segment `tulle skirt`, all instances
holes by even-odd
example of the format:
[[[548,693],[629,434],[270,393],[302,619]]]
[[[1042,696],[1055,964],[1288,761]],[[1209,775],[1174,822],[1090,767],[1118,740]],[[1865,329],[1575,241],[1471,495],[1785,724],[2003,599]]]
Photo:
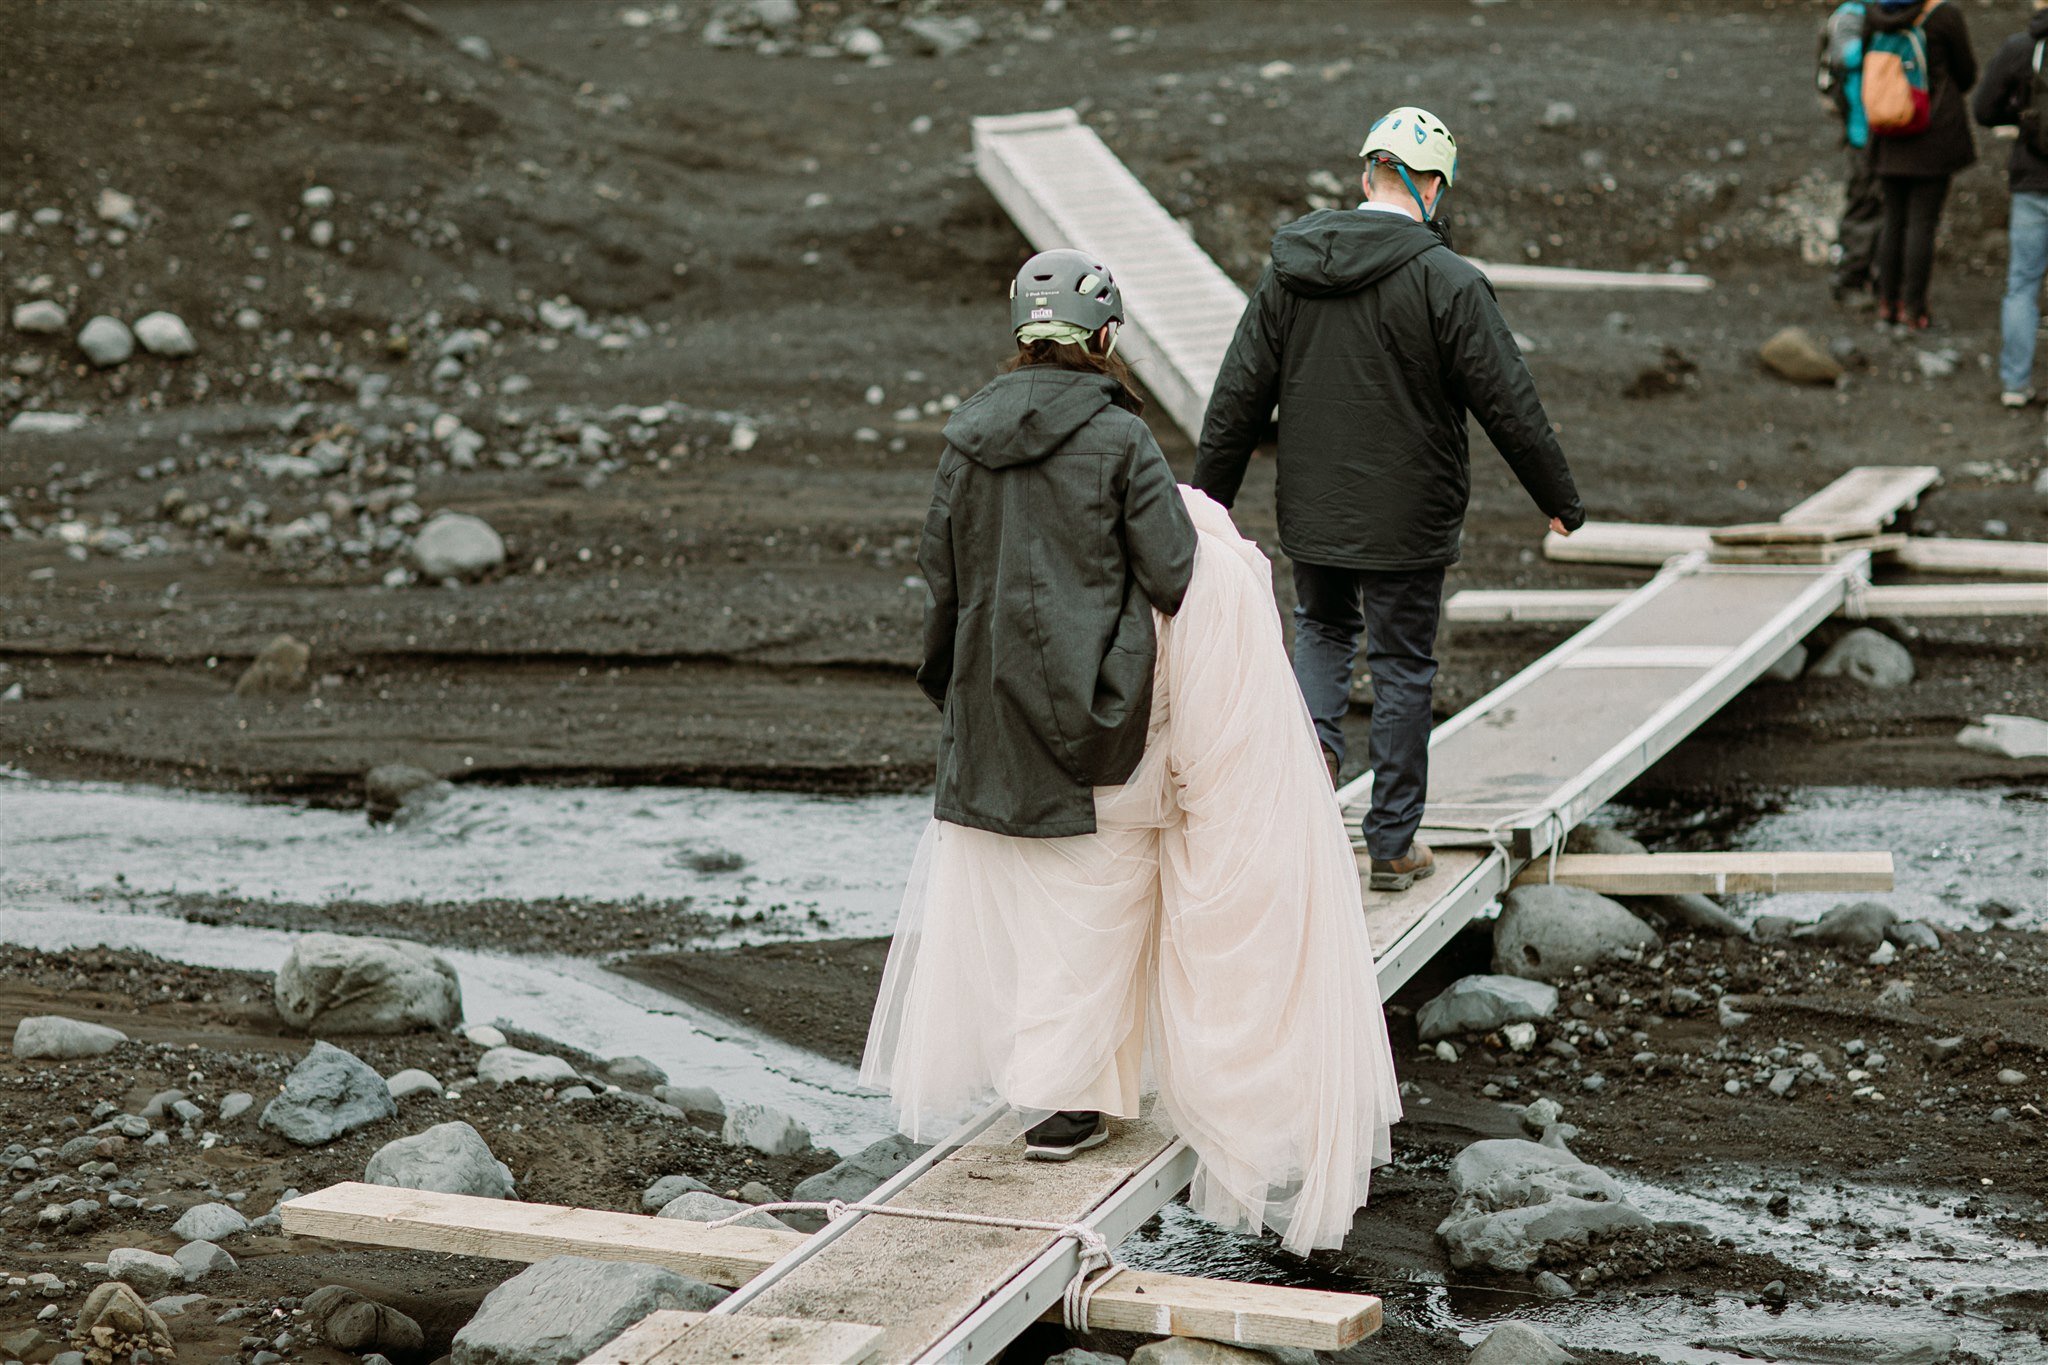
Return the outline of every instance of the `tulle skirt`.
[[[1368,1194],[1371,1168],[1390,1159],[1388,1128],[1402,1113],[1363,914],[1358,867],[1283,646],[1267,559],[1203,493],[1182,489],[1199,537],[1192,583],[1176,617],[1160,616],[1151,727],[1141,765],[1124,785],[1095,791],[1097,834],[1025,840],[933,820],[920,838],[864,1058],[863,1081],[890,1092],[902,1132],[933,1142],[998,1098],[1031,1120],[1057,1108],[1136,1117],[1145,1091],[1156,1085],[1160,1110],[1200,1158],[1189,1201],[1199,1214],[1232,1229],[1272,1228],[1293,1253],[1340,1245]]]

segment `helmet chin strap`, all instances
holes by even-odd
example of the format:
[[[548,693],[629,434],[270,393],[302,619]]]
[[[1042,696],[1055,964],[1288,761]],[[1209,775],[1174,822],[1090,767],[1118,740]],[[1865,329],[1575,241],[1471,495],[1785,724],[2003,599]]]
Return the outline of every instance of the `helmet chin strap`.
[[[1407,166],[1398,161],[1391,161],[1409,192],[1414,199],[1424,223],[1432,221],[1433,211],[1430,205],[1425,202],[1416,185]],[[1439,189],[1438,199],[1440,204],[1443,194],[1443,190]]]

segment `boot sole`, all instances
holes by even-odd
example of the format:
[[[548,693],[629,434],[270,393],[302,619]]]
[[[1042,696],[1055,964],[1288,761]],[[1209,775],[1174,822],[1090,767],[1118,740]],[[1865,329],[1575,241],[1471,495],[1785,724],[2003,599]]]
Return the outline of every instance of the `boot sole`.
[[[1405,873],[1390,873],[1372,872],[1370,879],[1370,889],[1376,891],[1406,891],[1417,881],[1429,878],[1435,872],[1435,864],[1431,863],[1419,870]]]
[[[1036,1146],[1027,1144],[1025,1158],[1032,1161],[1061,1162],[1070,1160],[1081,1152],[1104,1144],[1110,1135],[1106,1128],[1082,1139],[1075,1144],[1062,1146]]]

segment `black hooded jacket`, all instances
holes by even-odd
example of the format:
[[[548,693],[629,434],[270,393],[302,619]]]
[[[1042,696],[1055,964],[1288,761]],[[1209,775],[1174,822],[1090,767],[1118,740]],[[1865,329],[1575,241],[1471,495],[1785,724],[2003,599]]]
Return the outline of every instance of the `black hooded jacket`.
[[[963,403],[950,418],[918,560],[928,587],[919,685],[943,711],[935,805],[940,820],[1015,836],[1058,837],[1095,832],[1093,787],[1124,783],[1142,757],[1149,721],[1156,641],[1152,610],[1175,614],[1192,577],[1196,535],[1170,468],[1138,412],[1139,401],[1112,377],[1048,366],[1029,366],[999,377]]]
[[[1865,13],[1865,53],[1873,35],[1919,27],[1923,33],[1929,72],[1930,124],[1923,132],[1904,137],[1871,136],[1869,150],[1870,164],[1878,175],[1908,177],[1952,176],[1968,167],[1977,158],[1965,94],[1977,83],[1978,66],[1961,5],[1952,0],[1887,12],[1873,2]]]
[[[1987,127],[2017,125],[2022,112],[2032,103],[2034,76],[2034,53],[2038,45],[2048,41],[2048,9],[2032,14],[2026,32],[2008,37],[1986,65],[1971,106],[1977,122]],[[2024,137],[2014,140],[2008,162],[2009,189],[2015,193],[2048,193],[2048,161],[2033,150]],[[2041,110],[2041,116],[2048,119],[2048,109]]]
[[[1206,413],[1193,483],[1229,507],[1276,403],[1279,409],[1278,506],[1281,543],[1290,558],[1309,563],[1375,571],[1415,571],[1456,562],[1470,484],[1467,413],[1474,414],[1541,511],[1575,530],[1585,518],[1569,469],[1517,347],[1484,277],[1425,226],[1406,216],[1364,209],[1318,211],[1282,229],[1219,372]]]

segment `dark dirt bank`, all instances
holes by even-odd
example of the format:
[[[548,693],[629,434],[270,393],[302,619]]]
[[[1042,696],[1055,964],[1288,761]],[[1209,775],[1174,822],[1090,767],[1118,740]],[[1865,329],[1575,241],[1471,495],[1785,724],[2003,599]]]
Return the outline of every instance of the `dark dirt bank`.
[[[351,800],[365,766],[407,758],[466,780],[708,782],[860,791],[927,780],[934,718],[907,681],[919,601],[910,554],[946,401],[972,392],[1000,357],[999,286],[1026,246],[962,161],[970,115],[1074,103],[1224,266],[1248,282],[1273,228],[1352,175],[1356,131],[1378,107],[1413,99],[1444,111],[1468,148],[1455,230],[1473,255],[1559,265],[1706,269],[1720,284],[1707,296],[1509,294],[1505,299],[1597,517],[1728,522],[1768,517],[1858,462],[1938,462],[1948,474],[1920,529],[2048,540],[2048,511],[2027,490],[2043,459],[2039,415],[1998,410],[1988,368],[2002,271],[2003,174],[1984,164],[1957,181],[1935,294],[1945,330],[1908,345],[1831,306],[1812,250],[1838,159],[1805,83],[1814,4],[1420,1],[1397,5],[1094,0],[1055,13],[972,2],[988,37],[949,57],[921,55],[891,13],[816,2],[782,57],[703,43],[709,0],[662,8],[644,28],[583,0],[429,1],[424,29],[396,6],[226,1],[207,7],[40,0],[12,8],[0,74],[14,234],[0,238],[7,302],[48,296],[83,317],[170,307],[194,328],[199,356],[90,370],[63,337],[3,336],[0,421],[29,408],[86,414],[77,433],[0,439],[0,694],[0,761],[43,774],[128,777]],[[1956,726],[1985,711],[2048,711],[2041,624],[1922,622],[1919,684],[1883,697],[1821,683],[1756,690],[1671,762],[1717,780],[1947,781],[2003,771],[1946,746]],[[1537,518],[1480,439],[1466,558],[1451,586],[1602,586],[1642,575],[1543,564]],[[466,591],[386,586],[419,513],[476,512],[506,537],[506,566]],[[1437,703],[1448,714],[1537,654],[1542,634],[1463,628],[1449,640]],[[1759,372],[1756,345],[1788,322],[1853,342],[1859,354],[1841,390],[1795,389]],[[310,688],[275,699],[232,695],[242,664],[281,631],[312,645]],[[801,55],[851,17],[876,24],[893,60],[884,66]],[[1623,397],[1670,346],[1698,368],[1664,397]],[[1270,464],[1256,467],[1241,515],[1271,544]],[[342,455],[341,473],[268,477],[260,459]],[[2015,17],[1972,4],[1978,46],[1988,52]],[[454,418],[484,443],[467,461],[434,428]],[[103,187],[136,201],[124,227],[97,215]],[[1957,373],[1927,380],[1917,356],[1948,348]],[[1577,106],[1565,127],[1540,126],[1550,100]],[[1183,471],[1188,441],[1155,420]]]

